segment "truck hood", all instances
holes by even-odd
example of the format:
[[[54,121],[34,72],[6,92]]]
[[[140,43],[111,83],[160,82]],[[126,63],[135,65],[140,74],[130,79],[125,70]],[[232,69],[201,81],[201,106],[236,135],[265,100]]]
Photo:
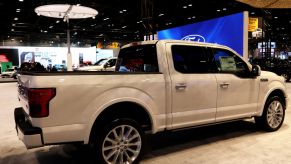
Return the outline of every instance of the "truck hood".
[[[85,71],[92,71],[90,70],[95,71],[99,71],[103,69],[103,66],[83,66],[85,67],[81,67],[76,70]]]
[[[282,76],[278,76],[278,75],[272,72],[266,71],[261,71],[261,73],[260,77],[262,78],[266,78],[270,80],[270,81],[274,81],[275,79],[275,81],[279,81],[284,83],[285,81],[283,77]]]

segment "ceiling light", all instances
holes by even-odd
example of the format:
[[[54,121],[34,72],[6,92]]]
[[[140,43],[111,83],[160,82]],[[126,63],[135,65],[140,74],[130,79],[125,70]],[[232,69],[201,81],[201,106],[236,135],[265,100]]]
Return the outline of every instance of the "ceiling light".
[[[122,27],[123,29],[127,27],[128,26],[124,26]]]
[[[197,16],[192,16],[192,19],[195,19],[196,17]]]
[[[186,7],[188,6],[183,6],[184,9],[188,8]]]
[[[286,28],[283,27],[280,29],[284,30]]]
[[[50,29],[54,27],[53,26],[49,26]]]
[[[16,17],[13,19],[16,21],[19,19]]]
[[[123,13],[123,11],[119,11],[119,13]]]
[[[126,12],[128,10],[124,9],[123,8],[123,12]]]
[[[12,24],[12,26],[15,26],[17,24]]]
[[[160,17],[164,15],[165,14],[161,13],[158,15]]]
[[[193,5],[191,4],[187,5],[190,7]]]
[[[251,12],[251,15],[254,15],[255,13],[256,12]]]
[[[84,28],[81,30],[85,31],[87,29]]]
[[[23,2],[25,0],[19,0],[19,2]]]
[[[190,17],[186,18],[190,20],[192,18]]]
[[[56,23],[59,23],[61,21],[57,20]]]
[[[278,17],[276,16],[273,18],[278,19]]]
[[[11,29],[11,31],[14,31],[14,29]]]
[[[220,12],[222,10],[218,9],[217,8],[217,12]]]
[[[44,33],[47,33],[49,31],[44,31]]]
[[[20,9],[16,9],[16,12],[20,12],[22,10]]]
[[[92,24],[91,27],[96,26],[96,24]]]
[[[223,11],[226,11],[228,9],[224,8],[223,7]]]

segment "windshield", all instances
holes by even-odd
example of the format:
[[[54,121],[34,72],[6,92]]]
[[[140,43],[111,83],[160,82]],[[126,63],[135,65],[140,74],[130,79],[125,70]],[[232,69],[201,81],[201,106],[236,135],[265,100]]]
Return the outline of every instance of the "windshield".
[[[93,65],[98,66],[99,66],[103,64],[108,60],[106,59],[101,59],[99,60]]]
[[[122,49],[121,49],[117,62],[116,67],[116,71],[123,72],[159,72],[157,57],[156,50],[156,46],[154,45],[141,45],[139,46],[135,46]]]

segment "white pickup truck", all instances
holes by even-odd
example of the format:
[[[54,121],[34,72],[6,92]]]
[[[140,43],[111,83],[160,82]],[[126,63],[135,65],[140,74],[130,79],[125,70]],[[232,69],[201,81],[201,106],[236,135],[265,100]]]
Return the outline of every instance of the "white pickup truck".
[[[45,73],[22,73],[18,79],[19,99],[23,106],[15,109],[15,121],[19,138],[23,141],[27,148],[39,147],[47,145],[79,142],[92,145],[95,154],[100,163],[135,163],[140,160],[145,144],[144,134],[152,134],[162,131],[209,125],[242,119],[254,117],[256,122],[267,131],[275,131],[280,128],[284,120],[287,99],[286,88],[283,77],[278,76],[274,73],[261,71],[258,66],[252,66],[231,49],[227,47],[215,44],[169,40],[159,41],[136,42],[127,45],[122,48],[118,57],[115,72],[67,72]]]

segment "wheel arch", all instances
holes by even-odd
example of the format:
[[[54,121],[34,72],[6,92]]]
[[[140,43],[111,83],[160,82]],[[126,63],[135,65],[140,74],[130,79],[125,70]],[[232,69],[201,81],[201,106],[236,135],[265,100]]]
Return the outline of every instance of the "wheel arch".
[[[112,104],[108,104],[97,114],[96,115],[94,120],[90,121],[90,124],[88,125],[86,137],[84,140],[85,144],[89,143],[90,139],[94,134],[95,133],[94,129],[98,129],[98,127],[101,127],[105,125],[108,121],[120,118],[132,118],[141,124],[142,129],[146,132],[151,133],[154,131],[156,124],[154,121],[152,111],[148,110],[150,108],[146,105],[141,102],[132,101],[129,100],[125,101],[119,101]]]
[[[287,104],[288,102],[286,100],[287,95],[286,94],[283,90],[282,88],[275,88],[271,90],[266,94],[266,95],[264,99],[263,104],[260,110],[259,116],[261,116],[264,110],[265,105],[269,98],[276,95],[280,97],[281,99],[282,97],[283,104],[284,102],[285,110],[287,109]]]

